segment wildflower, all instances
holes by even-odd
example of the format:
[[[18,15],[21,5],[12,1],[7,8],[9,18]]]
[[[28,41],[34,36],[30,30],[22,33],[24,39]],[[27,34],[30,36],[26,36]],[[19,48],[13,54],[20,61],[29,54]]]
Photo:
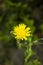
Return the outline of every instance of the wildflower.
[[[27,37],[30,36],[30,32],[31,32],[29,27],[25,27],[27,26],[24,24],[19,24],[19,26],[14,27],[13,34],[14,34],[16,39],[19,39],[24,40],[22,39],[27,40]]]

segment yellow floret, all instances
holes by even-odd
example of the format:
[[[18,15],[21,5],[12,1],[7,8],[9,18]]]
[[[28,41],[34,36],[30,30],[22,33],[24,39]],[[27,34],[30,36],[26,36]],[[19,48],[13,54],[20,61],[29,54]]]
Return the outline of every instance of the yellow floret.
[[[24,24],[19,24],[19,26],[14,27],[13,34],[14,34],[16,39],[20,39],[23,40],[23,39],[27,40],[27,37],[31,36],[30,35],[30,31],[31,33],[30,28],[31,27],[26,27],[26,25]]]

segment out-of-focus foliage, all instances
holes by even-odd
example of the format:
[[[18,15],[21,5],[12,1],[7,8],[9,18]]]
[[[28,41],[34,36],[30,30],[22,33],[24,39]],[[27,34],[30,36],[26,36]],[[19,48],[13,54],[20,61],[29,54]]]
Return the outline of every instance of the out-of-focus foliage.
[[[35,60],[31,61],[28,63],[26,64],[29,65],[40,65],[40,62],[38,60]]]
[[[13,36],[12,34],[11,36],[11,32],[10,34],[11,30],[13,30],[13,26],[20,24],[18,23],[23,23],[30,27],[33,35],[33,40],[35,40],[41,37],[43,37],[43,15],[42,17],[43,13],[42,15],[43,11],[43,5],[42,0],[0,0],[0,50],[1,48],[0,55],[0,64],[2,64],[6,61],[5,60],[9,59],[9,49],[12,48],[16,47],[16,41]],[[36,65],[38,64],[33,64]],[[7,65],[6,63],[5,65]],[[36,62],[35,61],[35,63],[36,63]],[[31,65],[32,65],[32,64],[31,63]]]

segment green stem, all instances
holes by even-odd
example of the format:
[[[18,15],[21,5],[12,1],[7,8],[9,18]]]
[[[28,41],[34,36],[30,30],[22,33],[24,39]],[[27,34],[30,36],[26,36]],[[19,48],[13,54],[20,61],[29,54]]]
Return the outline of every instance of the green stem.
[[[26,64],[28,60],[31,55],[31,50],[32,52],[31,47],[31,43],[30,43],[27,49],[28,51],[28,55],[26,55],[25,62]]]
[[[17,44],[18,48],[21,48],[21,44],[19,40],[17,40]]]

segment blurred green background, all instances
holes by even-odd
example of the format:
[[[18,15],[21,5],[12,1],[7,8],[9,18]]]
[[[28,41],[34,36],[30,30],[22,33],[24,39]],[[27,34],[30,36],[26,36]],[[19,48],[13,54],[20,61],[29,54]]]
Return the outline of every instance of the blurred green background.
[[[9,58],[8,55],[9,57],[8,52],[9,48],[17,47],[16,46],[16,41],[10,32],[13,30],[13,26],[20,24],[18,23],[23,23],[30,27],[33,35],[33,39],[35,40],[39,38],[42,38],[43,36],[43,4],[42,0],[0,0],[0,50],[1,48],[0,55],[0,64],[2,64],[3,65],[4,61],[4,59],[8,60],[5,58]],[[4,65],[8,65],[8,62],[6,61],[7,64]]]

